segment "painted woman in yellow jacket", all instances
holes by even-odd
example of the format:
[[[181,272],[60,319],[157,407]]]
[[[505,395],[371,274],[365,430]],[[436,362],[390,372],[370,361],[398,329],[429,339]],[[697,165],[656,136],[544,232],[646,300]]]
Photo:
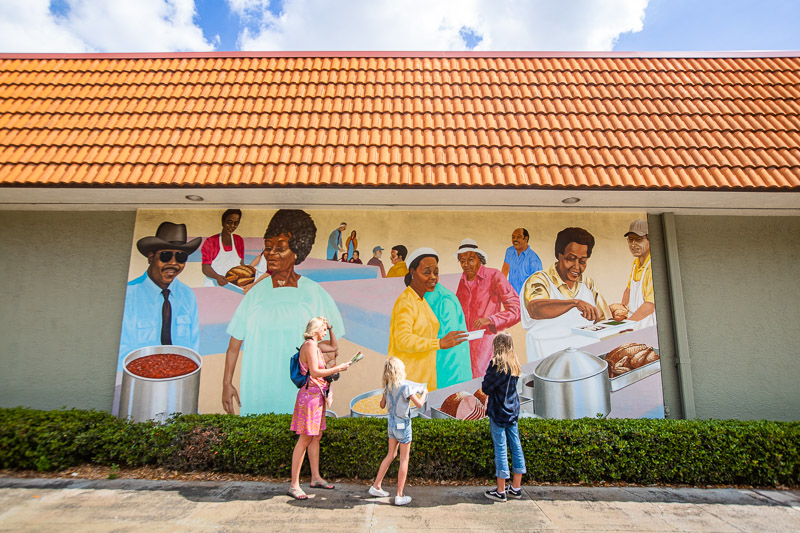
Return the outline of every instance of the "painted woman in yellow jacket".
[[[439,272],[438,265],[438,254],[432,248],[418,248],[408,255],[409,272],[405,277],[406,288],[397,299],[391,317],[388,355],[397,357],[405,363],[408,380],[428,384],[428,390],[437,389],[436,362],[437,350],[450,348],[459,344],[466,339],[466,333],[462,331],[453,331],[438,339],[439,323],[433,311],[424,298],[425,293],[433,291],[438,283]]]

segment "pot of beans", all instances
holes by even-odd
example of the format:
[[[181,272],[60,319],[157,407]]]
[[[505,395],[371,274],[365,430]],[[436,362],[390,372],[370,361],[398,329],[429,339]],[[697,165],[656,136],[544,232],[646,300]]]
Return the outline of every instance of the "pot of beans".
[[[197,414],[202,358],[194,351],[185,347],[170,345],[144,347],[133,351],[124,357],[119,409],[119,418],[129,418],[136,422],[151,420],[162,422],[177,413]]]

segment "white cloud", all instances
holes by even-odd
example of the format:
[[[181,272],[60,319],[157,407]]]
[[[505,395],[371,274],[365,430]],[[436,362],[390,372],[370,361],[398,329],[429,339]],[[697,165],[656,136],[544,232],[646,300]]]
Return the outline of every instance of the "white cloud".
[[[620,33],[641,31],[647,0],[352,0],[346,1],[318,0],[286,0],[280,17],[268,12],[269,0],[228,0],[229,7],[250,23],[240,32],[239,43],[242,50],[466,50],[467,46],[459,32],[466,26],[483,39],[474,50],[501,51],[589,50],[604,51],[611,50]]]
[[[0,4],[0,52],[141,52],[204,51],[213,50],[213,45],[204,39],[201,28],[192,22],[195,11],[194,0],[65,0],[70,10],[62,17],[54,16],[49,10],[49,0],[3,0]]]
[[[70,30],[61,23],[49,12],[49,0],[3,0],[0,4],[0,51],[8,53],[31,52],[84,52],[89,51],[85,43]]]

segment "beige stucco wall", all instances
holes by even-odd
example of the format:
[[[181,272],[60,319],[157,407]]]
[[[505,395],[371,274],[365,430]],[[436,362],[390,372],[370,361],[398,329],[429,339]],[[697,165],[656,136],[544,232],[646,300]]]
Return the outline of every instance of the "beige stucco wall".
[[[134,240],[134,212],[39,212],[0,211],[0,265],[5,274],[0,282],[0,340],[0,407],[23,406],[46,409],[70,407],[110,410],[126,280],[145,268],[130,261]],[[800,297],[800,218],[713,216],[676,216],[697,413],[700,418],[799,419],[800,393],[796,382],[800,372],[800,307],[797,302]],[[474,213],[449,212],[453,222],[443,229],[441,215],[408,211],[404,222],[380,229],[381,238],[369,213],[350,212],[346,219],[370,248],[375,240],[386,248],[401,242],[410,247],[431,244],[423,235],[441,235],[440,247],[472,235],[499,262],[512,229],[527,224],[532,244],[547,265],[552,255],[552,235],[566,225],[574,224],[575,216],[565,213],[540,217],[533,213],[512,214],[504,221],[492,214],[493,226],[487,229],[485,219]],[[650,217],[665,403],[673,417],[681,414],[674,366],[669,297],[659,217]],[[320,232],[311,257],[322,257],[327,234],[342,220],[342,212],[312,211]],[[188,220],[192,235],[209,235],[218,231],[220,211],[197,212],[197,221]],[[599,243],[595,264],[631,263],[627,250],[613,251],[619,243]],[[262,217],[245,215],[241,233],[263,234],[268,211]],[[613,267],[607,272],[589,270],[601,285],[619,286]],[[584,214],[580,224],[589,229],[595,215]],[[455,258],[452,265],[443,262],[442,271],[456,271]],[[604,259],[599,250],[607,248],[615,256]],[[621,223],[630,219],[630,214],[619,214]],[[597,217],[605,225],[609,214]],[[419,240],[404,237],[419,234]]]
[[[110,410],[112,398],[126,281],[135,216],[134,212],[46,212],[0,211],[0,269],[4,274],[0,282],[0,403],[4,407],[23,406],[44,409],[67,407]]]
[[[679,216],[675,219],[682,276],[696,411],[699,418],[775,419],[800,420],[800,260],[800,217]],[[667,303],[664,299],[657,294],[657,303]],[[662,348],[666,339],[661,335]],[[666,317],[659,313],[659,321]]]

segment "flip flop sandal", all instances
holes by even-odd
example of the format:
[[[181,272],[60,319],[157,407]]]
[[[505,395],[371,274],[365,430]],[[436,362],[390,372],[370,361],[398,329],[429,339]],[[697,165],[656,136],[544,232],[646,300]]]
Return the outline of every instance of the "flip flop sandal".
[[[335,484],[329,483],[325,481],[313,481],[315,482],[311,482],[310,487],[313,488],[317,488],[326,489],[330,490],[335,488]]]
[[[298,488],[299,489],[290,488],[287,493],[288,495],[297,500],[304,500],[309,499],[307,495],[302,489]]]

